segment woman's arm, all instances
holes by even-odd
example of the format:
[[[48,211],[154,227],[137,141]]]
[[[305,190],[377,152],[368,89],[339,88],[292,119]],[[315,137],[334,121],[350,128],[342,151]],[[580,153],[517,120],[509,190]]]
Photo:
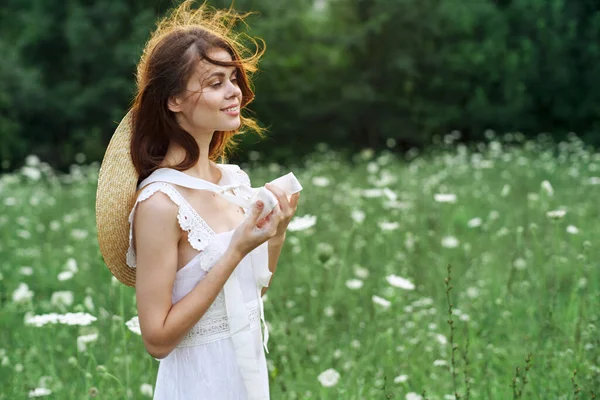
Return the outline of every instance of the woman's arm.
[[[163,192],[158,192],[146,200],[138,204],[134,221],[134,231],[136,247],[136,298],[142,338],[149,354],[158,359],[166,357],[200,319],[214,301],[235,268],[244,256],[230,247],[222,257],[192,291],[173,306],[172,301],[172,290],[177,270],[178,244],[181,232],[177,219],[178,207]]]

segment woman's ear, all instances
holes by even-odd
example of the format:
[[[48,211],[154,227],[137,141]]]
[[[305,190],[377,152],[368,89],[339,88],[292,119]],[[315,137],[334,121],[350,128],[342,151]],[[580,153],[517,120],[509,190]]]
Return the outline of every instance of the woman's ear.
[[[168,100],[168,107],[170,111],[175,112],[181,112],[181,106],[182,102],[181,101],[177,96],[170,96]]]

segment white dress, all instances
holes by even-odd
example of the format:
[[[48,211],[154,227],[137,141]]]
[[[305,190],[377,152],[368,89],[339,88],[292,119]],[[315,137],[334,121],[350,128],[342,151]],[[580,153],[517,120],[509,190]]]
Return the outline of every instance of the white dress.
[[[234,274],[241,290],[240,301],[236,301],[235,305],[245,304],[249,323],[244,330],[248,341],[252,342],[252,351],[245,353],[244,358],[240,359],[239,343],[232,340],[228,310],[223,289],[200,320],[168,356],[160,360],[157,379],[154,391],[154,400],[256,400],[269,399],[269,384],[266,360],[261,333],[261,319],[264,324],[263,306],[260,290],[253,268],[253,263],[268,263],[268,249],[266,241],[250,253],[240,262],[226,285],[231,284]],[[172,304],[177,303],[195,287],[224,253],[230,242],[233,230],[217,234],[210,228],[173,185],[163,182],[154,182],[146,186],[139,195],[135,205],[159,191],[166,193],[179,207],[178,220],[182,229],[188,232],[188,239],[193,247],[201,252],[177,272],[172,292]],[[249,186],[249,180],[246,174],[234,164],[217,164],[222,172],[222,179],[218,182],[219,186],[241,182]],[[127,262],[130,267],[135,267],[135,251],[131,243],[132,236],[130,228],[130,246],[127,256]],[[130,223],[132,223],[136,205],[130,214]],[[265,331],[265,350],[267,336]]]

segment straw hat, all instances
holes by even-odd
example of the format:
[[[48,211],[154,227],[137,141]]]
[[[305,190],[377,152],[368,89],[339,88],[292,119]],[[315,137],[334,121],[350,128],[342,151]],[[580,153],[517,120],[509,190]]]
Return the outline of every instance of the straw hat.
[[[131,133],[131,110],[120,122],[109,143],[100,168],[96,198],[96,219],[98,240],[101,253],[107,266],[113,275],[121,282],[129,286],[135,286],[135,269],[129,267],[126,263],[126,255],[129,244],[129,224],[128,217],[135,203],[137,187],[139,177],[131,159],[130,149]]]

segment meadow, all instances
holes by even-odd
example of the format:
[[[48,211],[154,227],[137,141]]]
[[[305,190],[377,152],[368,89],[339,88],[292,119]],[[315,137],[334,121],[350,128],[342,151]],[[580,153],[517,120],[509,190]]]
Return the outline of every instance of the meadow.
[[[528,141],[519,132],[499,135],[489,131],[486,142],[467,146],[459,143],[459,133],[447,134],[422,154],[415,150],[399,155],[390,150],[376,154],[367,149],[349,158],[320,144],[313,155],[293,165],[263,164],[260,153],[250,152],[250,162],[243,166],[255,187],[292,170],[304,187],[296,216],[292,222],[272,285],[266,294],[265,313],[270,329],[268,361],[272,399],[593,399],[600,394],[600,224],[600,155],[573,135],[557,144],[543,135]],[[158,362],[147,354],[135,326],[135,290],[118,283],[105,267],[97,245],[94,209],[99,164],[87,164],[83,155],[67,174],[58,173],[34,156],[29,156],[23,168],[0,177],[0,399],[151,398]]]

